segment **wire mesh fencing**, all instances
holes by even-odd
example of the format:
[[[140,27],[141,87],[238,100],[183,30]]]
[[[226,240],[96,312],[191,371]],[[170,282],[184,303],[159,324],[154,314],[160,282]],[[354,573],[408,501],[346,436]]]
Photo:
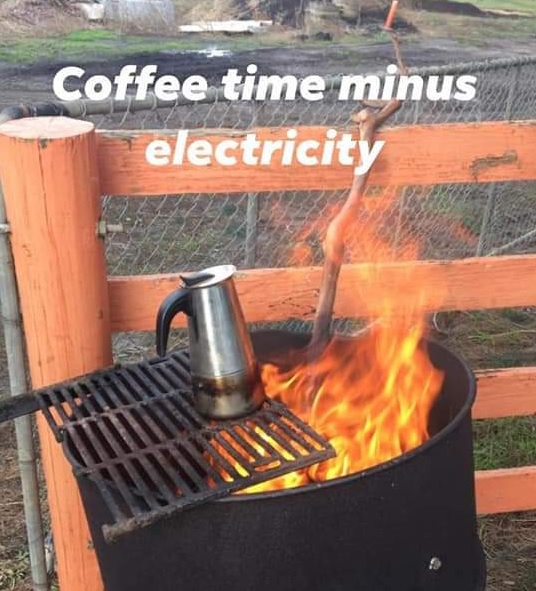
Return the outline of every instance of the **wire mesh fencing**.
[[[321,244],[327,222],[346,197],[347,191],[299,191],[255,192],[244,186],[243,192],[224,194],[182,194],[153,197],[107,196],[103,198],[104,216],[108,223],[121,225],[122,231],[106,235],[106,251],[109,273],[113,275],[132,275],[177,272],[226,262],[241,268],[277,267],[321,264],[323,259]],[[448,259],[532,252],[536,251],[536,182],[509,182],[482,184],[441,184],[423,187],[413,186],[370,187],[358,223],[362,226],[374,226],[376,234],[367,236],[375,248],[381,247],[384,258]],[[311,102],[302,99],[269,101],[226,101],[220,88],[211,88],[205,101],[193,104],[181,98],[172,104],[157,99],[69,103],[69,115],[92,120],[99,129],[204,130],[222,128],[245,130],[260,127],[326,126],[341,129],[355,128],[352,118],[361,107],[357,101],[339,99],[339,91],[343,74],[326,78],[324,100]],[[389,125],[401,125],[533,119],[536,112],[536,58],[527,57],[414,69],[409,74],[420,74],[426,86],[433,78],[445,79],[468,74],[477,77],[476,97],[471,101],[445,100],[406,100]],[[130,357],[137,352],[145,353],[152,344],[152,336],[118,335],[117,354]],[[348,246],[352,261],[367,260],[367,252],[356,241]],[[345,331],[355,323],[343,322],[339,327]],[[418,245],[418,250],[408,249],[408,244]],[[288,322],[284,326],[298,326]]]
[[[223,263],[233,263],[240,269],[322,264],[322,239],[329,219],[346,198],[347,191],[302,191],[254,192],[245,187],[241,193],[217,194],[206,193],[152,197],[103,196],[104,217],[110,224],[122,224],[123,230],[106,236],[106,252],[109,274],[114,275],[134,275],[177,272]],[[508,182],[504,183],[414,186],[370,187],[358,225],[374,227],[373,243],[364,248],[358,237],[348,243],[348,261],[367,260],[368,251],[381,247],[384,258],[456,259],[473,256],[490,256],[536,252],[536,182]],[[328,91],[324,100],[313,104],[304,100],[242,103],[224,101],[216,90],[204,104],[162,104],[157,101],[95,104],[82,101],[71,107],[76,116],[92,120],[99,129],[152,129],[159,130],[223,128],[246,129],[262,126],[286,127],[318,125],[346,128],[354,126],[351,118],[359,107],[357,103],[337,100],[338,76],[326,80]],[[468,102],[407,101],[391,123],[398,125],[535,119],[536,108],[536,57],[480,63],[459,64],[413,71],[425,77],[470,73],[478,77],[476,98]],[[148,332],[114,334],[114,350],[117,361],[129,361],[154,354],[154,335]],[[343,319],[335,321],[336,331],[348,333],[361,327],[360,319]],[[269,326],[308,330],[311,323],[288,319]],[[173,345],[185,344],[185,333],[175,330]],[[6,363],[0,363],[0,379],[7,384]],[[5,345],[0,341],[0,361],[5,357]],[[419,245],[418,253],[407,246]],[[259,323],[252,328],[267,326]]]
[[[106,248],[109,271],[112,276],[176,272],[226,262],[241,268],[279,267],[293,265],[318,265],[322,263],[321,243],[327,220],[346,197],[346,191],[305,191],[251,192],[245,186],[243,192],[230,194],[209,194],[163,195],[159,197],[104,197],[104,213],[108,222],[122,224],[123,231],[108,236]],[[424,187],[398,186],[369,189],[361,223],[375,225],[378,240],[394,259],[403,257],[407,243],[419,245],[417,259],[445,259],[536,252],[536,182],[507,182],[483,184],[444,184]],[[140,110],[136,103],[130,103],[120,112],[114,112],[113,105],[97,107],[102,114],[87,116],[101,129],[158,129],[162,130],[230,128],[243,130],[258,127],[289,127],[313,125],[347,128],[355,127],[351,118],[360,107],[355,101],[338,101],[339,76],[325,79],[327,91],[322,101],[310,102],[304,100],[233,102],[222,100],[218,90],[214,90],[206,103],[162,105],[157,102]],[[533,119],[536,113],[536,58],[518,58],[478,63],[458,64],[410,71],[422,75],[426,84],[430,77],[471,74],[477,77],[476,99],[466,102],[455,101],[407,100],[390,124],[399,125]],[[117,352],[120,357],[142,354],[152,347],[152,335],[117,335]],[[286,321],[282,326],[308,329],[309,323]],[[351,330],[356,323],[342,320],[337,328],[343,331]],[[362,260],[359,252],[350,248],[354,261]]]

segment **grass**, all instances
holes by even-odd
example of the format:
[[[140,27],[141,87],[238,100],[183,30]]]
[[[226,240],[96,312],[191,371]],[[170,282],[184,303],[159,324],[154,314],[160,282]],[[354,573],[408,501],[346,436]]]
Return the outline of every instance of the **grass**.
[[[450,197],[443,187],[439,186],[431,189],[430,195],[424,202],[423,208],[427,211],[432,212],[435,214],[443,215],[460,224],[460,228],[467,230],[474,236],[479,236],[482,220],[482,208],[480,203],[473,203],[472,201],[458,200],[452,202]]]
[[[512,0],[508,1],[504,0],[471,0],[473,4],[482,9],[499,10],[506,10],[519,12],[536,13],[536,8],[534,0]]]
[[[21,589],[28,573],[28,556],[26,548],[23,511],[17,463],[17,457],[14,438],[14,426],[8,423],[0,426],[0,565],[0,590]]]
[[[446,344],[466,357],[473,368],[479,369],[492,367],[501,368],[519,366],[532,366],[536,357],[536,312],[531,309],[506,309],[494,311],[478,311],[450,314],[444,315],[444,322],[448,335],[446,339]]]
[[[536,513],[518,513],[479,518],[479,534],[484,546],[487,560],[488,572],[488,578],[487,591],[535,591],[536,584]]]
[[[474,447],[475,465],[478,470],[488,470],[509,467],[520,467],[536,464],[536,417],[525,417],[521,418],[509,418],[494,420],[474,421]]]
[[[536,18],[529,17],[525,18],[485,18],[457,15],[448,15],[423,11],[405,12],[405,16],[417,27],[421,36],[432,38],[448,38],[467,46],[480,47],[497,47],[497,40],[505,40],[518,41],[533,38],[536,33]],[[536,15],[536,4],[531,9]]]
[[[265,47],[298,46],[302,48],[312,47],[319,48],[332,46],[334,42],[317,40],[300,40],[294,32],[277,31],[254,35],[237,35],[232,37],[221,34],[193,35],[182,34],[172,37],[128,35],[114,31],[97,28],[86,28],[55,36],[25,36],[0,40],[0,60],[8,63],[27,64],[57,60],[59,55],[64,60],[91,61],[138,54],[168,51],[183,51],[204,49],[211,46],[238,51],[252,50]],[[407,36],[411,39],[421,37],[450,38],[463,44],[478,47],[491,45],[498,40],[519,40],[536,36],[536,18],[479,18],[455,15],[446,15],[424,11],[413,11],[405,9],[400,14],[418,28],[420,34]],[[335,42],[341,46],[347,46],[353,50],[359,47],[389,41],[386,33],[357,31],[343,34]],[[512,9],[536,12],[536,4],[531,0],[519,0],[508,4]],[[476,4],[486,8],[505,8],[505,3],[498,0],[482,0]]]
[[[2,565],[2,569],[0,572],[0,590],[15,589],[18,584],[23,582],[26,578],[29,558],[27,551],[21,549],[16,552],[13,558],[8,561],[7,563]]]
[[[0,60],[10,63],[28,64],[38,62],[55,61],[60,55],[62,60],[77,59],[84,61],[137,54],[149,52],[159,52],[169,50],[179,50],[200,49],[204,46],[202,42],[187,38],[178,40],[121,35],[112,31],[83,29],[75,31],[63,36],[36,38],[21,38],[0,42]]]
[[[0,41],[0,60],[9,63],[28,64],[58,60],[59,55],[62,61],[76,59],[81,62],[146,53],[156,53],[166,51],[183,51],[200,50],[214,47],[236,51],[245,51],[268,47],[278,47],[282,45],[290,47],[315,48],[328,47],[331,43],[327,41],[317,40],[301,41],[291,32],[282,32],[258,35],[238,35],[230,37],[222,34],[192,35],[185,34],[172,38],[149,36],[125,35],[112,31],[101,29],[80,29],[67,34],[47,37],[32,37],[16,38]],[[342,44],[347,43],[354,47],[377,43],[388,38],[380,33],[369,35],[345,35],[337,41]]]
[[[503,309],[494,311],[475,311],[443,316],[448,335],[444,340],[446,345],[465,356],[474,369],[494,367],[499,368],[534,365],[536,354],[536,309]],[[476,468],[482,470],[524,466],[536,464],[536,416],[474,421],[474,451]]]

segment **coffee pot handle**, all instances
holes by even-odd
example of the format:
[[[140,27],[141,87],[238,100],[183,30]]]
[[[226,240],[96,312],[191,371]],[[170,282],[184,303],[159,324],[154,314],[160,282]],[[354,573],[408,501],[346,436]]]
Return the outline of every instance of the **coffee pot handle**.
[[[192,315],[191,302],[191,291],[188,289],[180,289],[168,295],[162,303],[157,314],[156,329],[156,343],[157,353],[160,357],[165,356],[167,348],[168,339],[171,326],[173,319],[178,313],[182,312],[188,315]]]

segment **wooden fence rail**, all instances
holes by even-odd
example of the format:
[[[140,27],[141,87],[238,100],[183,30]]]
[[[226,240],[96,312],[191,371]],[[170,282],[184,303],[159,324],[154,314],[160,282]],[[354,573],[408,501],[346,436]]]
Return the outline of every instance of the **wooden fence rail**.
[[[364,278],[370,277],[371,272],[381,277],[386,292],[391,293],[396,286],[404,286],[404,290],[398,293],[398,303],[402,308],[418,296],[423,304],[423,309],[429,311],[487,309],[530,306],[536,303],[536,276],[536,254],[493,258],[474,258],[451,261],[431,261],[404,263],[345,265],[341,271],[335,307],[336,317],[356,317],[379,312],[378,300],[363,292]],[[290,318],[309,320],[313,318],[322,268],[297,267],[293,268],[259,269],[242,271],[236,275],[237,286],[246,317],[250,322],[279,321]],[[155,317],[160,301],[179,285],[179,275],[151,275],[153,276],[111,277],[109,283],[112,329],[118,331],[153,330]],[[183,318],[177,318],[175,327],[182,326]],[[414,288],[408,286],[408,276],[413,280]],[[426,292],[421,288],[426,284]]]
[[[109,365],[111,332],[152,330],[158,304],[178,283],[178,275],[164,275],[106,278],[103,245],[96,233],[100,194],[136,196],[195,193],[241,193],[248,191],[345,189],[352,181],[352,169],[335,165],[315,168],[274,164],[269,167],[237,167],[151,166],[144,160],[146,147],[153,139],[173,140],[173,132],[96,132],[90,123],[61,118],[38,118],[10,122],[0,126],[0,174],[7,205],[33,385],[37,387]],[[378,185],[424,185],[446,183],[492,182],[536,179],[536,121],[419,126],[385,130],[379,137],[387,142],[370,181]],[[410,273],[417,285],[427,284],[425,307],[429,310],[461,310],[536,306],[536,255],[385,264],[374,268],[392,287]],[[43,424],[39,425],[59,568],[60,585],[63,591],[103,591],[75,482],[61,450]],[[313,318],[321,270],[317,268],[250,269],[239,273],[236,281],[245,313],[250,322]],[[479,371],[474,417],[479,419],[536,414],[536,367]],[[476,472],[478,511],[484,513],[536,509],[536,466]],[[360,293],[361,277],[372,269],[370,265],[346,265],[342,271],[335,312],[340,318],[375,313],[374,303]],[[232,137],[239,139],[245,132],[219,130],[192,133],[213,143]],[[299,128],[300,138],[325,138],[326,127]],[[258,139],[285,139],[284,129],[257,129]],[[400,293],[401,305],[418,295],[408,290]]]
[[[395,186],[531,180],[536,179],[536,121],[522,122],[473,123],[428,125],[388,129],[378,134],[378,140],[384,140],[386,144],[370,176],[370,185]],[[353,167],[338,165],[312,167],[296,164],[284,167],[274,158],[270,165],[253,167],[241,164],[230,167],[214,164],[204,167],[189,164],[155,167],[146,162],[145,153],[150,141],[161,139],[173,143],[176,132],[125,131],[97,132],[101,189],[104,194],[139,196],[186,193],[241,193],[249,191],[330,190],[349,188],[353,173]],[[279,128],[261,128],[245,132],[233,130],[196,130],[191,132],[191,140],[203,138],[214,146],[223,140],[233,138],[240,140],[248,133],[255,132],[259,141],[286,139],[286,130]],[[299,138],[322,141],[328,128],[321,127],[300,127]],[[354,128],[355,140],[359,136]]]

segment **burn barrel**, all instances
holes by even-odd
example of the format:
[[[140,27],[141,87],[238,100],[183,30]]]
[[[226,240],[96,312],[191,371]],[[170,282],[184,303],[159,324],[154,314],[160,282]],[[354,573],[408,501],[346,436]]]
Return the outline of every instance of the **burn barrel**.
[[[107,591],[482,591],[485,587],[485,563],[477,531],[474,485],[471,410],[475,395],[475,382],[472,372],[464,361],[440,344],[427,342],[433,365],[446,372],[444,384],[430,417],[431,439],[417,449],[392,461],[353,475],[289,490],[249,495],[238,495],[205,504],[128,534],[112,543],[104,541],[101,527],[112,519],[95,484],[86,476],[79,476],[78,481],[102,574]],[[269,361],[273,355],[305,345],[308,337],[302,334],[275,331],[251,334],[260,361]]]

